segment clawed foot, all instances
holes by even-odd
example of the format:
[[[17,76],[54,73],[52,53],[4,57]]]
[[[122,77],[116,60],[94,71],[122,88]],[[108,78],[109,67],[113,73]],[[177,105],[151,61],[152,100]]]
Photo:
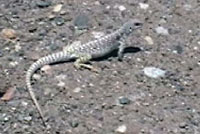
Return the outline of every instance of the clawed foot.
[[[75,68],[79,69],[84,68],[91,70],[92,72],[99,73],[100,71],[96,68],[91,65],[86,64],[82,63],[75,63],[74,66],[75,64]]]

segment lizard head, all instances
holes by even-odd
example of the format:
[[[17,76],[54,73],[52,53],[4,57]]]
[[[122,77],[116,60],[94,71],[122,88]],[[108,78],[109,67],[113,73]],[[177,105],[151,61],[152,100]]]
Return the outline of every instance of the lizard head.
[[[130,20],[124,24],[122,28],[124,34],[125,33],[127,35],[131,34],[133,31],[137,29],[142,27],[143,23],[140,21],[136,19],[132,19]]]

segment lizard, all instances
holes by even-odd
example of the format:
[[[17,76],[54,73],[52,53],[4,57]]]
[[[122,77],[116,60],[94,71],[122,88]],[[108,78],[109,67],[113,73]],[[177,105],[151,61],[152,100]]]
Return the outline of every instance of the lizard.
[[[43,122],[44,126],[46,126],[44,115],[39,104],[33,91],[33,89],[31,83],[31,78],[35,71],[42,67],[42,66],[52,64],[54,63],[65,62],[69,61],[74,60],[74,64],[75,68],[79,69],[83,67],[90,69],[94,69],[91,65],[85,64],[88,62],[93,59],[102,57],[110,53],[114,50],[118,49],[118,59],[122,61],[124,49],[126,48],[126,46],[125,39],[134,31],[137,29],[142,27],[143,23],[140,21],[136,19],[131,19],[122,25],[120,28],[113,32],[109,34],[102,37],[100,37],[95,40],[90,41],[84,44],[80,44],[68,45],[65,50],[50,54],[39,59],[33,63],[32,64],[29,68],[26,73],[26,80],[25,80],[28,91],[31,98]]]

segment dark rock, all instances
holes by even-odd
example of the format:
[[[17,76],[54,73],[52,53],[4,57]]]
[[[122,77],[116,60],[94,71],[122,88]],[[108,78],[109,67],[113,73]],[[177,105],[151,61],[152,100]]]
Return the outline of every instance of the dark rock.
[[[37,6],[40,8],[45,8],[50,6],[51,4],[51,2],[49,1],[39,1],[38,3],[37,1]]]
[[[58,18],[54,18],[56,19],[54,20],[56,24],[56,25],[61,26],[65,23],[65,20],[61,17],[56,17]]]
[[[79,124],[78,121],[71,121],[70,123],[71,127],[75,128],[78,127]]]
[[[130,104],[130,100],[126,97],[120,97],[119,99],[119,103],[123,105]]]
[[[177,45],[174,47],[174,51],[179,54],[182,54],[183,52],[183,47],[179,45]]]
[[[74,21],[74,25],[78,27],[78,29],[87,29],[89,26],[88,22],[89,24],[89,19],[87,15],[83,14],[82,14],[78,16],[77,16]]]

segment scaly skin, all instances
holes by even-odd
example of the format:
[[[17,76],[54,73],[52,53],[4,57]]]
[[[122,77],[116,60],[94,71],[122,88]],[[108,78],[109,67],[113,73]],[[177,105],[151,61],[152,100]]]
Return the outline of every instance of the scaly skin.
[[[31,85],[31,78],[35,71],[42,67],[42,66],[46,65],[63,61],[69,61],[73,59],[75,59],[75,63],[74,64],[76,68],[86,67],[87,68],[93,69],[92,67],[86,64],[84,64],[92,59],[102,57],[116,49],[118,49],[118,58],[121,60],[123,56],[123,52],[126,44],[125,43],[124,39],[128,36],[135,30],[141,27],[142,25],[141,21],[135,20],[131,20],[126,23],[120,28],[114,32],[110,34],[90,42],[80,45],[81,44],[70,45],[63,51],[48,55],[39,59],[31,65],[26,74],[26,83],[30,96],[38,111],[41,117],[44,124],[45,126],[45,122],[43,113],[33,91],[33,89]]]

